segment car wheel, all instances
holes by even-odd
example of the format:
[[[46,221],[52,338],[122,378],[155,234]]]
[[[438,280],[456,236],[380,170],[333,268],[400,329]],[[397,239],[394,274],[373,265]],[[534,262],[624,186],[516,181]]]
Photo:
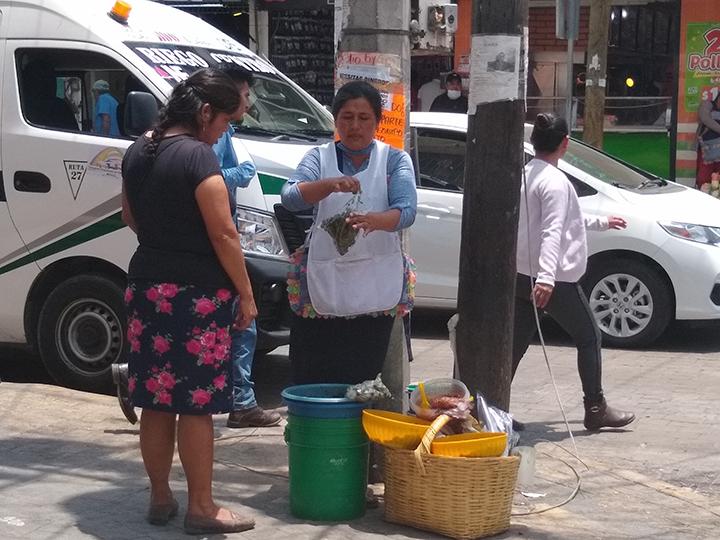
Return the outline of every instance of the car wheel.
[[[602,264],[590,270],[585,281],[585,288],[593,315],[602,333],[603,343],[610,346],[631,348],[645,346],[655,341],[665,330],[673,315],[673,302],[670,287],[656,269],[637,261],[624,259]]]
[[[104,391],[111,387],[111,365],[121,359],[124,355],[126,318],[122,287],[114,281],[98,275],[80,275],[62,282],[49,295],[40,312],[38,327],[38,348],[42,359],[50,375],[61,385],[88,391]]]

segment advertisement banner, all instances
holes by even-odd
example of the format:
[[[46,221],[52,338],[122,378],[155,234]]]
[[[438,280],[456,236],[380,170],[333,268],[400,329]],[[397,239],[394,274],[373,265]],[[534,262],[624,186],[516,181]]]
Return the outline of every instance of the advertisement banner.
[[[690,187],[695,184],[697,161],[697,145],[698,109],[702,101],[713,98],[720,89],[720,2],[707,2],[707,0],[681,0],[681,14],[678,91],[677,132],[675,164],[675,180]]]
[[[376,134],[376,138],[400,150],[404,149],[404,143],[406,119],[406,103],[402,73],[402,64],[400,55],[369,52],[340,52],[337,59],[335,86],[336,90],[348,82],[355,80],[365,80],[374,86],[380,91],[383,101],[383,115]]]

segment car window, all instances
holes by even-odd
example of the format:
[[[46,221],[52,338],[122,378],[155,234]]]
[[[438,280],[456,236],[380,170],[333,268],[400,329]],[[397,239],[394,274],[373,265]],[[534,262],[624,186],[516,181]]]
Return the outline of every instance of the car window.
[[[118,62],[102,54],[74,49],[57,49],[34,48],[16,50],[16,58],[21,106],[23,117],[30,124],[47,129],[85,133],[116,138],[124,138],[123,115],[127,94],[132,91],[148,91],[146,87]]]
[[[609,184],[614,184],[618,183],[633,188],[637,188],[649,177],[636,171],[617,160],[600,152],[593,148],[577,141],[571,140],[563,160],[591,176]]]
[[[465,134],[452,131],[418,128],[417,133],[418,156],[420,183],[421,187],[454,191],[462,191],[464,179],[465,159]]]

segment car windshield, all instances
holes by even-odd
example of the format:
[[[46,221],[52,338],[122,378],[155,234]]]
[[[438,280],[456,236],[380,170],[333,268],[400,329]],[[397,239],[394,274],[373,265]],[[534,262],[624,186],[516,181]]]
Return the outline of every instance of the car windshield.
[[[630,188],[637,188],[647,185],[647,181],[654,177],[642,174],[619,161],[587,145],[571,139],[568,149],[563,160],[591,176],[604,182],[614,185],[621,185]]]
[[[273,65],[244,51],[228,51],[187,46],[151,43],[127,42],[127,46],[146,62],[165,80],[173,86],[196,70],[205,67],[217,68],[223,65],[237,65],[251,71],[255,80],[250,93],[250,108],[241,125],[235,127],[238,131],[269,138],[286,136],[306,138],[314,136],[331,137],[334,129],[332,115],[296,85],[281,75]]]

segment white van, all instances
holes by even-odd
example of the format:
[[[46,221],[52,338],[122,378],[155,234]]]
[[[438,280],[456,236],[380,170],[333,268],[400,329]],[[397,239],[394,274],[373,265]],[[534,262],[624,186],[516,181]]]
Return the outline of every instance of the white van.
[[[175,83],[199,68],[236,62],[256,75],[252,108],[234,145],[240,160],[251,158],[243,139],[263,154],[263,163],[284,159],[320,142],[313,133],[332,133],[332,117],[323,107],[268,63],[226,35],[187,13],[147,0],[130,0],[130,15],[110,0],[0,0],[0,281],[0,342],[27,342],[35,346],[50,373],[59,383],[85,389],[103,389],[110,383],[110,364],[121,359],[125,345],[123,290],[128,262],[136,247],[136,237],[120,220],[121,164],[124,153],[150,114],[140,105],[167,100]],[[269,350],[288,341],[287,312],[284,284],[287,270],[287,249],[256,177],[248,188],[238,191],[239,218],[245,252],[259,310],[259,350]],[[118,127],[108,135],[100,134],[94,116],[93,84],[100,79],[109,83],[110,93],[118,103]]]

